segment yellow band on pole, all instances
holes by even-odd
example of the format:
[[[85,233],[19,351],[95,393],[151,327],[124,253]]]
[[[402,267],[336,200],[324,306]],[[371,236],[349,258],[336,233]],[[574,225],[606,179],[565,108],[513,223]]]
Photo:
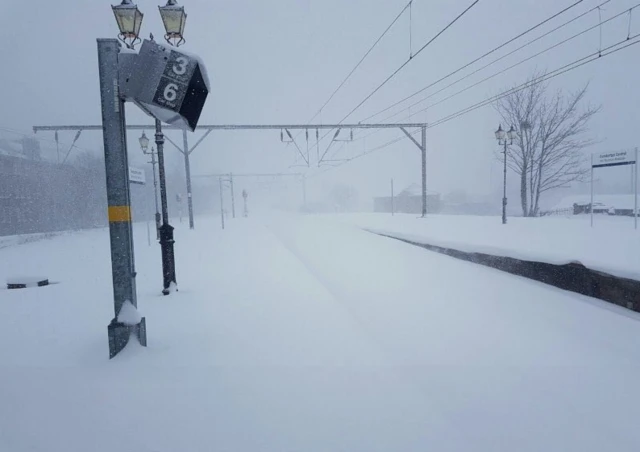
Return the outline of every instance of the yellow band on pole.
[[[108,219],[110,223],[117,222],[131,222],[131,217],[130,206],[108,206]]]

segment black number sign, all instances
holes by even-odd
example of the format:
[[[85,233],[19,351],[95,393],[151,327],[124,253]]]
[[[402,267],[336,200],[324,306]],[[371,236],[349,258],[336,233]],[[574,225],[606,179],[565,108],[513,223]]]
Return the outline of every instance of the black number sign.
[[[196,66],[195,61],[188,57],[175,51],[171,51],[164,71],[154,97],[154,103],[177,112],[179,111],[183,100],[188,90],[188,85]]]

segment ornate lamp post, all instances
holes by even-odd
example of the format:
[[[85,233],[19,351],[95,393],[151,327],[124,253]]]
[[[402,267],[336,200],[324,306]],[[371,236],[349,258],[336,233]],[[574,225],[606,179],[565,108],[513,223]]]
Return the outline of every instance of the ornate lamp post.
[[[507,202],[506,186],[507,176],[507,149],[508,145],[512,145],[517,133],[513,125],[507,133],[502,128],[500,124],[498,129],[495,132],[495,136],[499,144],[500,145],[505,147],[503,152],[504,156],[503,160],[504,164],[503,175],[503,189],[502,212],[502,224],[506,224],[507,222],[506,210]]]
[[[169,44],[177,47],[184,44],[185,40],[183,35],[186,22],[187,15],[184,10],[184,7],[178,5],[176,0],[168,0],[166,6],[159,6],[160,14],[166,31],[165,38]]]
[[[143,18],[143,14],[139,11],[138,7],[129,0],[122,0],[121,5],[113,5],[112,9],[120,31],[118,37],[129,49],[133,49],[136,44],[140,42],[139,34]]]
[[[156,173],[156,153],[153,147],[148,151],[149,144],[149,140],[146,135],[144,131],[139,139],[141,149],[145,155],[151,155],[152,160],[153,184],[154,188],[155,210],[155,219],[157,238],[159,239],[160,228],[161,222],[161,216],[159,210],[158,195]]]
[[[158,228],[162,255],[163,277],[163,294],[168,295],[172,284],[176,284],[173,228],[169,223],[166,190],[166,183],[164,163],[164,137],[160,120],[155,119],[155,140],[158,159],[162,224]],[[131,50],[140,40],[139,36],[143,15],[130,0],[123,0],[121,4],[112,7],[120,32],[118,36]],[[182,6],[178,6],[176,0],[169,0],[165,6],[159,6],[160,13],[166,32],[165,39],[172,45],[179,46],[185,42],[183,35],[186,19],[186,14]],[[141,136],[140,143],[142,148],[143,141]],[[145,143],[148,148],[148,140]]]

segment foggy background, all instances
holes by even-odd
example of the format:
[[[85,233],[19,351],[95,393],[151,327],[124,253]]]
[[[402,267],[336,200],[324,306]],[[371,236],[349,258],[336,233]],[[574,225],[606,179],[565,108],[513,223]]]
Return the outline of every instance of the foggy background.
[[[212,88],[199,124],[306,124],[407,2],[403,0],[325,0],[234,1],[180,0],[188,15],[183,49],[201,56],[207,66]],[[32,125],[101,124],[95,38],[118,35],[110,1],[69,0],[65,2],[37,1],[4,3],[0,26],[0,36],[7,44],[0,49],[3,66],[0,76],[3,98],[0,108],[0,141],[15,142],[32,135]],[[297,172],[307,174],[307,202],[333,206],[337,192],[351,190],[348,210],[372,210],[372,197],[389,195],[389,178],[395,179],[396,192],[420,180],[420,151],[406,139],[340,166],[318,168],[314,157],[309,168],[297,166],[303,163],[294,145],[281,143],[279,130],[267,131],[213,131],[191,156],[195,214],[219,210],[217,180],[197,176],[215,173],[250,173]],[[445,75],[574,2],[482,0],[344,122],[358,122]],[[500,118],[490,105],[427,131],[429,192],[489,201],[499,213],[502,182],[501,163],[495,159],[499,149],[494,136]],[[436,96],[412,110],[393,117],[390,122],[432,122],[523,82],[535,70],[553,70],[640,31],[640,15],[624,16],[436,106],[411,116],[407,116],[600,21],[596,11]],[[636,124],[638,48],[633,47],[550,80],[550,89],[576,90],[589,81],[588,102],[602,105],[602,110],[591,123],[590,135],[599,144],[584,150],[586,160],[591,152],[633,148],[637,145]],[[472,2],[465,0],[413,1],[411,17],[405,13],[317,118],[314,123],[337,122],[410,57],[410,42],[414,53]],[[300,180],[235,179],[237,206],[241,206],[241,190],[249,191],[250,209],[275,206],[297,209],[303,201]],[[351,158],[401,136],[399,129],[372,133],[355,131],[356,142],[332,144],[330,155],[337,159]],[[128,132],[129,164],[147,169],[147,187],[131,189],[144,194],[133,206],[138,217],[152,214],[151,168],[138,145],[139,132]],[[165,148],[171,216],[178,216],[175,194],[185,194],[183,157],[167,142]],[[597,172],[596,193],[631,192],[630,168],[622,167]],[[102,158],[102,135],[97,132],[83,132],[66,162],[73,163],[84,154]],[[145,14],[141,34],[144,39],[152,32],[158,40],[164,32],[157,8],[159,1],[139,0],[138,7]],[[505,49],[510,50],[603,1],[584,1],[581,5]],[[53,132],[41,132],[35,136],[39,141],[39,160],[56,162],[56,150]],[[589,192],[588,181],[543,195],[542,208],[551,208],[563,195]],[[509,213],[520,215],[518,177],[509,173]],[[600,11],[603,20],[636,4],[632,1],[611,0]],[[131,104],[127,104],[128,124],[152,124],[152,120]],[[60,132],[60,151],[66,154],[75,132]],[[407,102],[370,120],[374,123],[407,106]],[[307,149],[304,133],[293,132],[302,151]],[[310,131],[310,155],[315,156],[315,131]],[[170,138],[181,144],[180,131],[165,131]],[[189,133],[191,146],[203,132]],[[330,142],[326,138],[319,147],[321,154]],[[71,193],[61,194],[63,199],[76,199]],[[102,179],[92,189],[104,189]],[[444,87],[441,83],[425,93]]]

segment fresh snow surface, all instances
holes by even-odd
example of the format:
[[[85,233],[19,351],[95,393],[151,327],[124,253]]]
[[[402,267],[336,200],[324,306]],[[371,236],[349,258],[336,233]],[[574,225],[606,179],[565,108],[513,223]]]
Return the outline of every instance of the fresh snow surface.
[[[126,325],[132,326],[140,323],[142,317],[134,305],[127,299],[123,304],[117,317],[117,321]]]
[[[413,241],[470,252],[477,252],[556,264],[578,262],[592,269],[627,278],[640,280],[640,229],[634,230],[633,217],[614,217],[606,215],[596,215],[591,229],[588,215],[531,218],[515,217],[508,218],[508,225],[502,225],[500,217],[449,215],[429,215],[425,218],[406,214],[364,214],[335,215],[340,221],[372,231],[395,236]]]
[[[61,283],[36,290],[0,291],[0,344],[0,451],[17,452],[207,451],[314,452],[339,451],[487,451],[637,452],[640,448],[640,384],[640,315],[609,304],[371,234],[333,217],[257,217],[230,219],[222,232],[218,218],[197,218],[195,231],[177,223],[175,251],[180,291],[163,297],[159,245],[147,246],[146,225],[135,225],[138,306],[147,319],[147,349],[132,341],[118,357],[108,360],[107,327],[114,315],[108,231],[94,230],[0,250],[0,279],[15,271],[47,275]]]
[[[4,236],[0,236],[0,249],[11,246],[48,239],[64,233],[62,232],[51,232],[49,233],[42,233],[28,234],[18,235]]]

